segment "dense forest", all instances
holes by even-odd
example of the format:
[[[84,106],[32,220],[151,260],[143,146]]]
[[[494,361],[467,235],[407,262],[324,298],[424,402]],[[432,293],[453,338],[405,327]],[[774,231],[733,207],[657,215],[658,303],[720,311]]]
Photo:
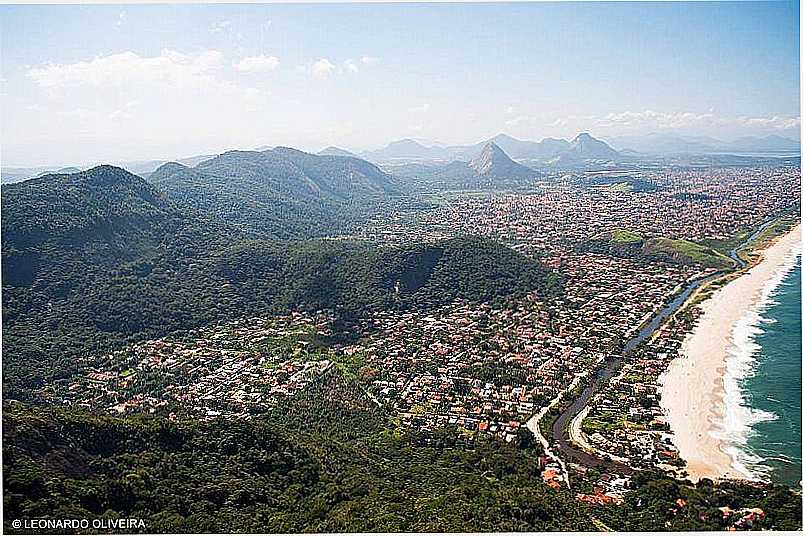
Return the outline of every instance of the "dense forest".
[[[261,417],[251,420],[174,423],[162,418],[116,418],[7,402],[4,408],[4,483],[5,531],[14,533],[9,520],[41,517],[62,518],[143,518],[147,532],[406,532],[598,530],[603,527],[619,530],[720,530],[725,527],[719,507],[759,507],[769,513],[760,528],[799,529],[800,503],[787,487],[756,488],[737,484],[715,487],[707,480],[696,486],[649,473],[638,475],[625,505],[591,506],[577,501],[570,490],[553,491],[540,481],[539,450],[526,432],[510,444],[482,437],[467,445],[449,427],[436,433],[400,432],[374,404],[360,394],[359,386],[334,373],[322,384]]]
[[[279,147],[265,151],[230,151],[203,162],[192,168],[175,163],[164,164],[147,179],[184,209],[195,209],[214,215],[224,222],[260,236],[284,239],[326,235],[353,225],[403,193],[391,177],[369,162],[354,157],[310,154],[290,148]]]
[[[150,183],[117,167],[101,166],[81,173],[54,175],[2,187],[3,345],[4,530],[12,533],[11,520],[37,518],[141,518],[147,523],[144,532],[224,532],[463,531],[724,529],[720,507],[757,507],[769,512],[759,528],[800,528],[800,502],[787,487],[682,483],[657,474],[641,474],[623,506],[591,506],[578,501],[572,491],[550,489],[540,480],[540,447],[524,427],[511,444],[480,435],[469,441],[448,427],[437,432],[403,430],[363,392],[358,374],[343,375],[335,366],[322,380],[256,418],[235,420],[178,421],[152,416],[109,417],[73,409],[37,406],[30,398],[31,390],[74,373],[77,357],[118,348],[128,343],[242,317],[299,311],[330,310],[345,322],[376,310],[425,310],[457,299],[489,303],[536,292],[544,300],[562,294],[563,276],[496,242],[470,237],[391,247],[316,237],[315,222],[341,218],[359,201],[341,193],[351,188],[364,200],[397,195],[392,183],[380,170],[349,157],[326,159],[282,149],[257,153],[229,153],[193,169],[171,165]],[[260,204],[259,195],[274,199],[288,181],[318,193],[285,192],[285,199],[303,200],[303,206]],[[232,186],[232,168],[251,169],[251,186]],[[208,198],[186,196],[197,180],[211,188]],[[476,372],[479,377],[496,376],[503,371],[491,366]],[[301,217],[285,225],[284,208]],[[512,377],[522,372],[512,367],[504,372]]]
[[[428,307],[460,298],[481,302],[534,292],[548,295],[560,292],[562,278],[540,264],[493,241],[467,237],[437,243],[378,248],[370,244],[328,240],[256,240],[224,223],[178,207],[170,198],[145,181],[118,168],[105,166],[78,174],[55,176],[3,187],[3,260],[4,386],[7,398],[25,399],[29,389],[55,378],[70,376],[75,356],[103,351],[130,342],[235,318],[296,310],[333,310],[346,320],[375,309]]]

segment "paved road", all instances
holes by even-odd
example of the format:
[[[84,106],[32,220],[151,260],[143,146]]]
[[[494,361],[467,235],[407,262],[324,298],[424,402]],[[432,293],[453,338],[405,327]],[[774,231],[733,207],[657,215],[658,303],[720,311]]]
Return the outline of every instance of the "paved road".
[[[579,397],[557,418],[552,427],[552,433],[558,450],[566,460],[576,462],[589,467],[601,468],[605,470],[627,475],[633,474],[635,470],[625,464],[596,456],[573,446],[568,437],[568,426],[572,419],[583,410],[594,393],[616,373],[623,361],[623,357],[632,352],[638,345],[649,337],[661,326],[665,319],[675,312],[699,286],[719,276],[719,273],[689,282],[684,290],[655,315],[648,325],[643,328],[625,344],[620,356],[609,359],[603,368],[597,372],[593,379],[584,389]],[[736,253],[757,238],[775,220],[771,220],[764,223],[751,234],[742,244],[731,250],[729,254],[737,263],[740,269],[747,265]]]

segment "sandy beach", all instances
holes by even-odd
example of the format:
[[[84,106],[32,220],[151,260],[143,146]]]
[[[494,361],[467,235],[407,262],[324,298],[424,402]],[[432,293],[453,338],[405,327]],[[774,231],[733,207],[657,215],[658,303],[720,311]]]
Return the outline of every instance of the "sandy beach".
[[[762,252],[762,260],[716,291],[702,305],[702,314],[696,327],[686,338],[681,349],[681,356],[673,361],[661,379],[661,404],[665,412],[681,456],[688,462],[687,470],[692,480],[749,477],[725,451],[727,445],[715,435],[721,431],[724,412],[724,380],[734,326],[760,299],[765,286],[784,264],[801,240],[801,228],[798,224],[794,229],[777,240]]]

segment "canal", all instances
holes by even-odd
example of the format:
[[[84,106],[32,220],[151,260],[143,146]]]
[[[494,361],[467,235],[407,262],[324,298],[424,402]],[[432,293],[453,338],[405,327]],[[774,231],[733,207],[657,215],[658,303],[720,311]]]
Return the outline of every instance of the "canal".
[[[620,368],[626,356],[632,352],[658,329],[668,317],[678,310],[692,293],[700,286],[720,276],[721,272],[690,281],[686,287],[657,313],[648,324],[641,328],[638,333],[626,342],[618,356],[607,360],[604,366],[598,370],[577,399],[561,413],[552,426],[552,435],[559,451],[566,459],[590,467],[600,467],[622,474],[632,474],[634,469],[622,463],[599,457],[573,446],[568,437],[568,427],[571,420],[583,410],[591,398]],[[730,251],[729,256],[737,263],[739,270],[747,264],[737,255],[739,251],[758,237],[775,219],[762,223],[747,239]]]

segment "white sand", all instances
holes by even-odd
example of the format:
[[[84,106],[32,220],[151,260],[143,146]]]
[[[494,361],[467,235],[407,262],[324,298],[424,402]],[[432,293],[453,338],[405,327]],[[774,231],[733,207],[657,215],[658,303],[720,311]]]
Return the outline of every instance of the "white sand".
[[[734,325],[760,298],[763,289],[801,240],[800,224],[762,252],[762,260],[741,275],[713,293],[702,305],[702,314],[697,325],[684,341],[680,357],[672,361],[661,379],[661,404],[665,412],[681,457],[687,461],[687,470],[691,480],[748,477],[734,468],[734,460],[722,450],[728,445],[711,434],[719,429],[724,410],[724,371]]]

